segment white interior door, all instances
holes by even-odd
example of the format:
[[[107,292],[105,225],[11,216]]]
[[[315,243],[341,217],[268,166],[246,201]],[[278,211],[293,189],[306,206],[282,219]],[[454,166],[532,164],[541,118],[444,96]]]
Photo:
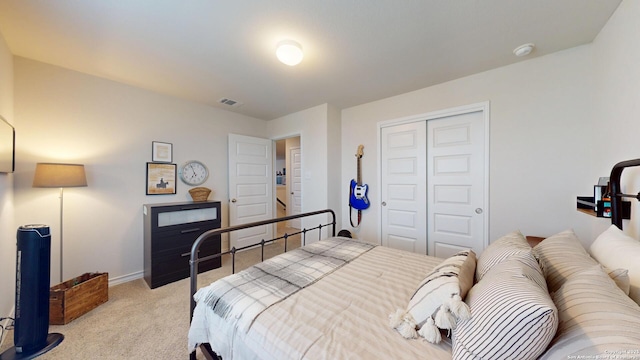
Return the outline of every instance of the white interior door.
[[[273,218],[273,163],[272,144],[271,140],[233,134],[229,134],[228,153],[229,197],[229,222],[231,226]],[[267,225],[238,231],[230,232],[230,247],[238,248],[257,243],[263,239],[267,240],[273,237],[273,226]]]
[[[426,207],[426,121],[421,121],[381,128],[381,221],[382,245],[413,252],[427,254]]]
[[[428,143],[427,147],[428,223],[429,254],[439,257],[446,258],[463,249],[472,248],[478,255],[483,250],[485,239],[485,164],[485,132],[483,111],[476,111],[427,121]]]
[[[287,209],[287,215],[296,215],[301,213],[302,206],[301,202],[302,198],[302,180],[301,157],[301,151],[299,147],[290,149],[290,168],[289,172],[290,176],[288,204]],[[294,228],[301,229],[301,223],[300,219],[289,220],[289,226]]]

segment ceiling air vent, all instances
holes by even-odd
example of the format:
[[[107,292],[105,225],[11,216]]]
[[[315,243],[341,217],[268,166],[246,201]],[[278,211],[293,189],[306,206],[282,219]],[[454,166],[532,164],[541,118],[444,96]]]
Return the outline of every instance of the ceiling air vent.
[[[243,105],[243,103],[227,98],[221,98],[220,100],[219,98],[219,103],[230,106],[235,107],[239,107]]]

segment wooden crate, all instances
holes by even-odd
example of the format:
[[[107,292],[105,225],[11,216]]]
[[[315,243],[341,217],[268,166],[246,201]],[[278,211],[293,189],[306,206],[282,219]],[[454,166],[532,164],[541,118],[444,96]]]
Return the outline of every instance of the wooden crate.
[[[63,325],[68,323],[97,307],[108,300],[108,273],[85,273],[85,274],[54,286],[50,288],[49,323],[53,325]]]

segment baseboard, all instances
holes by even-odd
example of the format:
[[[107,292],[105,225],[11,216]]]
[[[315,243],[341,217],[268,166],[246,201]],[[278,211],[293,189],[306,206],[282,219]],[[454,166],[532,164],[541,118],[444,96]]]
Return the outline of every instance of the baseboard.
[[[144,271],[141,271],[137,272],[112,278],[109,279],[109,287],[125,283],[131,281],[143,278],[144,276]]]
[[[10,319],[5,319],[1,324],[5,330],[3,334],[4,335],[0,340],[0,349],[3,349],[3,344],[5,340],[7,337],[7,329],[6,331],[7,326],[11,324],[12,320]],[[15,305],[11,310],[10,314],[6,317],[13,318],[14,318],[15,312]]]

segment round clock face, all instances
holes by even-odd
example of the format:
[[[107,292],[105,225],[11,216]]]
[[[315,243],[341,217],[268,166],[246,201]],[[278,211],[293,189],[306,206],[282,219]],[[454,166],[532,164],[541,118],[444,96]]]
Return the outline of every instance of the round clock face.
[[[180,172],[180,177],[182,181],[189,185],[199,185],[204,183],[207,179],[209,175],[209,172],[206,166],[202,163],[198,161],[188,161],[181,167]]]

